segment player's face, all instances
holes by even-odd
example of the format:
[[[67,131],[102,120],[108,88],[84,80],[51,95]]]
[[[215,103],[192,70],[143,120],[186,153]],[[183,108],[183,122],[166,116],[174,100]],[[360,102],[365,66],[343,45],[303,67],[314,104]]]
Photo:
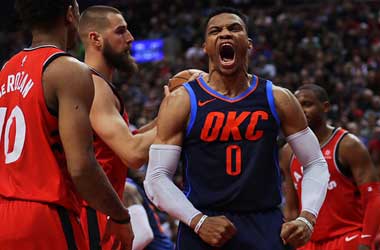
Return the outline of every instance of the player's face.
[[[130,51],[134,38],[128,29],[127,24],[122,15],[118,14],[111,13],[108,17],[110,24],[108,29],[104,33],[103,55],[109,65],[121,71],[128,73],[133,73],[137,70],[137,66],[133,58],[130,53]]]
[[[328,111],[329,106],[328,102],[324,102],[324,103],[319,100],[316,95],[312,90],[300,90],[295,93],[295,95],[301,105],[307,119],[309,127],[310,126],[313,130],[313,128],[317,128],[322,125],[325,121],[325,115]]]
[[[75,0],[73,5],[71,9],[68,10],[72,13],[70,13],[68,21],[70,22],[70,24],[68,28],[68,32],[67,49],[71,49],[75,47],[75,46],[79,40],[78,27],[80,15],[79,8],[79,6],[76,0]]]
[[[248,53],[252,45],[248,37],[245,25],[242,19],[237,15],[229,13],[222,13],[211,18],[208,23],[206,30],[204,48],[205,53],[209,56],[210,70],[215,69],[221,73],[229,75],[234,74],[238,71],[246,69],[248,64]]]

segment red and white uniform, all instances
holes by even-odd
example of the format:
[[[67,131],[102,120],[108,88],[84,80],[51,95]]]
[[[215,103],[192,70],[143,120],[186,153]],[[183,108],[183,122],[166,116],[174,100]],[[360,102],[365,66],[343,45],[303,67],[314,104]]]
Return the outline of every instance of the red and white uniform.
[[[70,222],[74,232],[76,244],[79,249],[83,249],[83,233],[76,217],[80,213],[81,201],[75,189],[67,169],[65,156],[59,134],[57,117],[49,112],[45,99],[42,82],[42,75],[45,68],[51,61],[60,56],[67,56],[65,52],[53,46],[45,46],[32,49],[25,49],[14,56],[7,62],[0,73],[0,222],[0,245],[2,250],[7,249],[68,249],[60,220],[64,217]]]
[[[356,249],[360,239],[364,214],[359,190],[353,179],[344,175],[339,167],[338,150],[339,144],[343,138],[348,132],[340,128],[336,128],[326,143],[321,146],[322,152],[327,162],[330,176],[326,198],[318,216],[312,237],[309,243],[300,249],[305,250],[314,250],[318,249],[331,250],[340,249],[345,250]],[[301,194],[302,192],[301,184],[303,176],[303,169],[297,158],[293,155],[290,165],[292,179],[298,194],[298,200],[301,201]],[[299,207],[303,206],[300,201]]]
[[[125,183],[127,176],[127,168],[121,160],[94,131],[94,147],[96,159],[102,167],[113,187],[121,199],[123,195]],[[92,250],[91,246],[97,245],[99,241],[102,237],[104,232],[108,216],[89,207],[84,203],[85,205],[82,209],[81,220],[87,239]],[[112,89],[120,104],[120,113],[123,117],[126,123],[129,124],[128,116],[124,109],[124,104],[114,85],[106,80],[97,72],[93,70],[95,74],[104,79]],[[102,249],[105,250],[111,249],[113,241],[111,239],[107,244],[102,245]]]

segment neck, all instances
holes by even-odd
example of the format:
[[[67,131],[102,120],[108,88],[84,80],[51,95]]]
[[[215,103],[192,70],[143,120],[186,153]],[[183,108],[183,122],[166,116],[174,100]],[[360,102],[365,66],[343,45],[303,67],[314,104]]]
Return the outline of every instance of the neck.
[[[65,51],[67,50],[67,37],[64,31],[57,29],[57,31],[53,32],[48,32],[41,30],[36,29],[32,31],[32,35],[33,37],[31,47],[35,47],[47,45],[52,45],[57,47]]]
[[[326,122],[323,122],[322,125],[316,128],[313,128],[313,131],[316,135],[320,144],[323,144],[330,136],[333,130],[333,128],[332,127],[327,125]]]
[[[220,93],[224,95],[232,98],[237,96],[247,89],[250,85],[252,76],[245,71],[239,71],[233,74],[229,75],[224,75],[215,69],[211,69],[209,73],[208,77],[205,77],[207,82],[213,89]]]
[[[84,62],[98,72],[109,81],[111,82],[112,80],[114,69],[107,64],[106,61],[100,51],[95,51],[90,49],[86,49],[85,57]]]

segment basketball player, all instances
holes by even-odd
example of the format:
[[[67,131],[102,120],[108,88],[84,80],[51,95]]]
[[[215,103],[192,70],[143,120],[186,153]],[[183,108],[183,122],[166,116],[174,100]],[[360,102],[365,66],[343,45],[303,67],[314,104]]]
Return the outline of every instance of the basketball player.
[[[79,8],[76,0],[16,0],[16,7],[24,23],[31,30],[33,37],[31,48],[27,48],[12,57],[5,65],[0,74],[1,93],[0,102],[0,127],[1,131],[0,156],[0,245],[2,250],[28,249],[48,250],[87,249],[82,229],[78,221],[81,205],[81,196],[93,207],[106,214],[117,224],[109,232],[121,242],[122,249],[131,249],[133,235],[130,231],[129,214],[109,182],[101,168],[95,160],[89,114],[93,96],[93,82],[91,78],[91,72],[87,66],[70,56],[63,51],[72,47],[77,36],[77,26],[79,19]]]
[[[300,87],[295,94],[301,105],[307,118],[309,126],[317,136],[324,156],[327,162],[330,175],[328,190],[325,202],[320,211],[311,240],[307,245],[298,249],[309,250],[314,250],[318,249],[331,250],[339,249],[344,250],[371,249],[378,228],[380,224],[380,184],[376,175],[374,166],[365,147],[357,137],[340,128],[335,128],[328,125],[326,115],[329,110],[329,105],[327,93],[322,87],[312,84],[307,84]],[[297,157],[293,155],[293,151],[288,144],[281,151],[280,164],[284,174],[286,200],[285,215],[287,219],[292,219],[302,205],[299,201],[303,190],[301,184],[303,177],[303,168]]]
[[[209,74],[188,83],[172,92],[161,104],[158,120],[157,136],[150,150],[149,164],[145,184],[145,190],[153,203],[181,221],[176,249],[202,250],[223,249],[278,250],[283,249],[283,243],[298,246],[305,244],[311,235],[317,214],[325,196],[329,175],[316,138],[309,128],[301,108],[295,98],[290,92],[254,75],[248,74],[248,56],[253,45],[247,34],[246,19],[239,11],[228,8],[220,8],[211,13],[208,19],[205,35],[204,50],[209,58]],[[303,184],[305,194],[302,198],[304,206],[298,218],[284,224],[279,206],[281,201],[280,186],[280,171],[278,165],[276,139],[280,128],[306,168]],[[185,195],[174,185],[171,179],[175,172],[182,151],[185,177]]]
[[[134,136],[129,128],[128,118],[124,108],[124,104],[116,88],[111,82],[115,68],[131,75],[137,70],[137,66],[130,54],[131,45],[134,40],[120,11],[112,7],[99,5],[90,7],[82,13],[79,24],[80,36],[85,48],[85,63],[91,67],[93,71],[92,76],[95,88],[95,95],[91,109],[90,116],[91,124],[95,133],[95,153],[97,159],[107,174],[114,188],[121,198],[123,193],[127,172],[127,167],[138,168],[147,161],[149,147],[155,137],[156,131],[155,126],[149,126],[145,134],[142,130]],[[105,239],[109,238],[105,227],[107,220],[106,215],[98,212],[86,205],[83,209],[81,217],[91,249],[100,249],[101,236],[105,233]],[[111,249],[116,242],[110,240],[102,245],[102,249]]]

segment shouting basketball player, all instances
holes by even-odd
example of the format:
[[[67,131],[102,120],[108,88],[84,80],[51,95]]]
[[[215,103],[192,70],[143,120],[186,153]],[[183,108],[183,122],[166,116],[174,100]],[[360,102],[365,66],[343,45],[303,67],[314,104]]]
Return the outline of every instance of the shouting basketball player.
[[[245,16],[235,9],[221,8],[210,13],[206,27],[204,49],[209,58],[209,74],[188,83],[174,91],[161,104],[158,120],[158,134],[150,150],[149,165],[145,185],[146,192],[153,203],[181,221],[178,234],[177,249],[186,250],[239,249],[281,250],[284,243],[296,246],[303,245],[310,238],[316,218],[326,193],[329,174],[316,137],[308,127],[304,114],[296,99],[288,90],[275,86],[269,81],[248,73],[248,56],[253,45],[247,34],[247,22]],[[305,167],[305,176],[302,183],[304,193],[302,197],[303,209],[296,219],[283,224],[282,215],[279,206],[281,202],[280,179],[276,138],[281,129],[297,156]],[[176,170],[182,152],[185,177],[185,195],[174,185],[171,179]]]

